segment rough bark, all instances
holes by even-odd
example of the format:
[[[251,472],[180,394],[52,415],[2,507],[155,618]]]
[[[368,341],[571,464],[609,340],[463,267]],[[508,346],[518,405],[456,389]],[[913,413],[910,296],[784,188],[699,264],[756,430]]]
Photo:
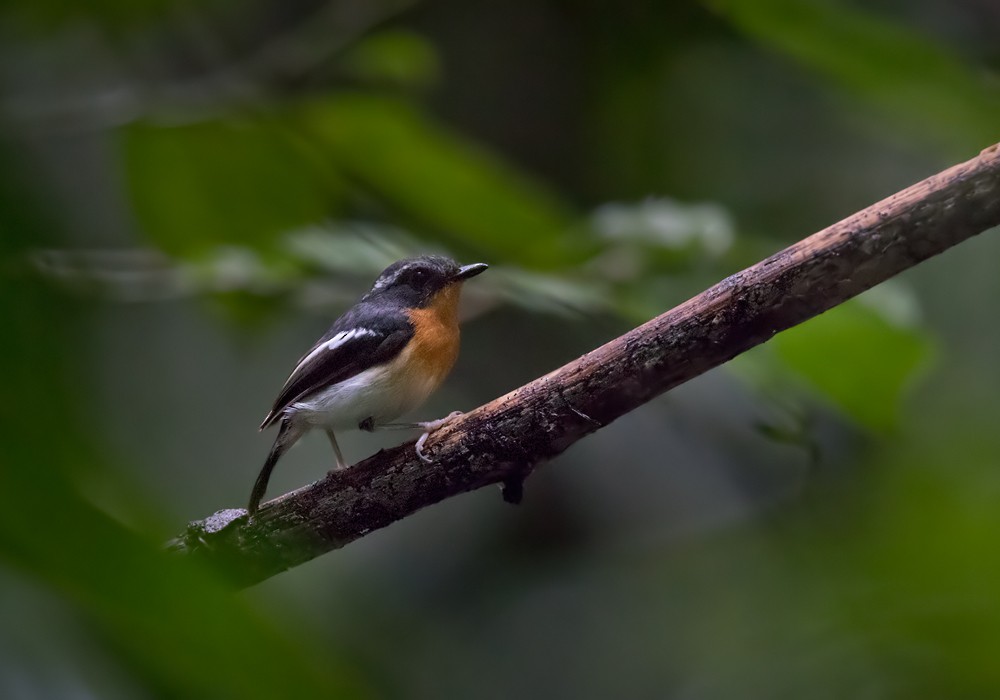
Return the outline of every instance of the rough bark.
[[[976,158],[928,178],[829,227],[728,278],[686,302],[556,370],[469,413],[429,438],[426,449],[434,464],[423,464],[416,458],[412,442],[376,454],[358,464],[265,504],[253,521],[241,510],[227,510],[188,525],[187,531],[169,544],[172,549],[219,563],[240,585],[249,585],[339,547],[445,498],[495,483],[505,483],[505,498],[518,500],[521,482],[535,467],[561,453],[573,443],[664,392],[723,363],[737,355],[1000,222],[1000,145],[988,148]]]

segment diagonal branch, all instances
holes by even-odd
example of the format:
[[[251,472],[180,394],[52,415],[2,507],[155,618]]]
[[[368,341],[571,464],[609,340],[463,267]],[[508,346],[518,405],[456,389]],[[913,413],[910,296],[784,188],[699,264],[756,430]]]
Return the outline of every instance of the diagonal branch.
[[[773,337],[776,333],[807,320],[966,239],[1000,223],[1000,143],[983,151],[978,157],[937,174],[859,212],[726,279],[688,301],[554,371],[467,414],[433,435],[426,448],[434,463],[426,466],[416,458],[412,443],[382,451],[347,470],[330,474],[317,482],[267,503],[251,522],[243,510],[227,510],[190,524],[185,533],[171,542],[170,548],[218,564],[241,585],[250,585],[337,548],[441,500],[494,483],[505,483],[505,499],[518,500],[522,480],[538,465],[559,454],[576,441],[666,391]]]

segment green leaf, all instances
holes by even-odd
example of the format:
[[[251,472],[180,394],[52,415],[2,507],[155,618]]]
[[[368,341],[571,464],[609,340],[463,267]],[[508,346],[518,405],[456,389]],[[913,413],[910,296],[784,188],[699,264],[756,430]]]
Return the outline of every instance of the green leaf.
[[[369,36],[345,54],[342,61],[345,69],[351,76],[361,80],[376,83],[387,83],[418,87],[427,87],[437,82],[440,76],[439,58],[433,45],[425,38],[414,32],[396,29],[378,32]]]
[[[574,218],[568,208],[549,193],[491,155],[437,127],[405,103],[385,98],[356,94],[314,103],[303,110],[302,128],[315,135],[325,154],[350,178],[365,187],[418,227],[422,238],[436,238],[460,254],[470,254],[491,261],[502,260],[532,267],[560,268],[586,258],[594,246],[569,230]]]
[[[897,324],[870,306],[858,301],[851,301],[841,305],[805,323],[777,335],[769,344],[786,367],[805,379],[807,383],[861,424],[875,430],[883,431],[893,429],[897,423],[902,394],[932,354],[930,340],[916,328]]]
[[[831,0],[708,0],[709,5],[719,11],[743,31],[765,44],[824,74],[847,89],[891,111],[901,121],[921,128],[935,137],[941,144],[965,152],[970,148],[978,149],[995,141],[997,120],[1000,116],[1000,95],[945,48],[918,34],[890,22]]]
[[[337,191],[329,177],[324,178],[317,164],[288,132],[275,122],[247,121],[205,122],[173,127],[139,124],[126,128],[123,139],[126,173],[140,227],[162,250],[180,256],[200,255],[220,244],[240,244],[258,248],[269,246],[280,233],[322,219],[336,203]]]

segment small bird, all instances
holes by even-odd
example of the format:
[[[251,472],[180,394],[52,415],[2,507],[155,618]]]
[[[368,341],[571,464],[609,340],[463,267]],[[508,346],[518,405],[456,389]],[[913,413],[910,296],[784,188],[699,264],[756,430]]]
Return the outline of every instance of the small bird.
[[[488,265],[481,263],[460,266],[448,257],[429,255],[400,260],[386,268],[359,302],[336,320],[324,336],[301,358],[286,381],[259,430],[279,422],[279,431],[253,488],[248,508],[250,516],[256,513],[274,467],[281,456],[313,427],[325,430],[336,457],[336,470],[347,467],[333,431],[357,428],[368,431],[386,427],[411,427],[425,430],[415,448],[421,461],[429,462],[421,450],[425,437],[460,414],[455,412],[442,420],[410,424],[390,424],[392,420],[422,404],[441,384],[456,361],[459,349],[458,304],[462,283],[486,270]]]

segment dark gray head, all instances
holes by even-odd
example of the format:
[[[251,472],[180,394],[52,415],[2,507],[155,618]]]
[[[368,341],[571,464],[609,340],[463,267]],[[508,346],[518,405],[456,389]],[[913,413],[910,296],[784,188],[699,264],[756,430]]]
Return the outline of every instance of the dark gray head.
[[[426,306],[434,297],[436,293],[452,284],[459,283],[481,273],[489,267],[484,262],[461,266],[446,256],[429,255],[400,260],[387,267],[379,276],[365,299],[384,296],[393,298],[403,303],[410,308],[420,308]]]

